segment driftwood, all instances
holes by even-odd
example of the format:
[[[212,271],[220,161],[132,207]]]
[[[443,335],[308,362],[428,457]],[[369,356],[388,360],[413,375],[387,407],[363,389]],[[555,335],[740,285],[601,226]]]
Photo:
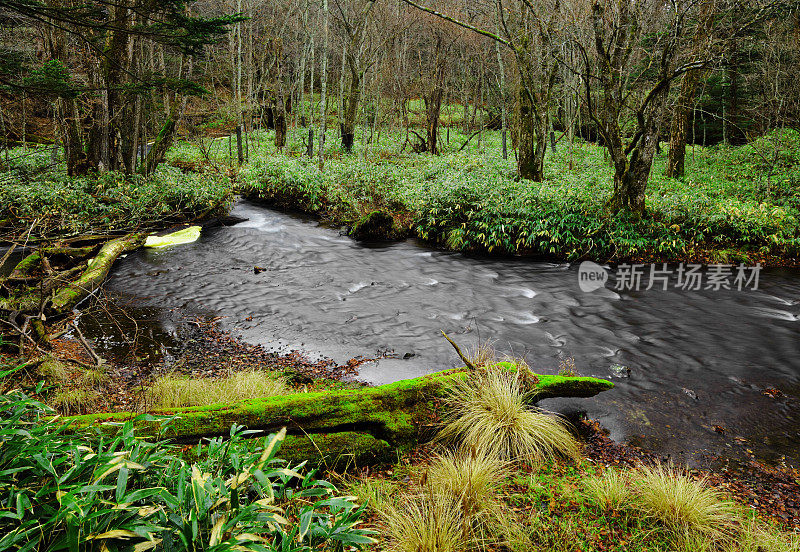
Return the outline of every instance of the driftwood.
[[[292,437],[283,447],[284,456],[291,459],[329,462],[345,458],[360,461],[379,462],[396,458],[397,451],[403,452],[433,436],[438,403],[451,379],[467,377],[469,370],[455,369],[386,385],[351,390],[303,393],[249,400],[237,403],[157,411],[153,413],[174,416],[165,435],[182,443],[196,443],[203,438],[228,435],[232,424],[245,425],[248,429],[274,432],[285,426]],[[591,397],[614,386],[611,382],[597,378],[537,375],[531,381],[531,400],[559,397]],[[136,414],[123,412],[75,416],[67,419],[73,428],[97,427],[102,431],[115,431],[115,427],[104,423],[131,420]],[[160,433],[160,425],[154,421],[137,420],[142,435],[153,437]],[[508,363],[499,363],[505,369],[516,370],[515,365]]]

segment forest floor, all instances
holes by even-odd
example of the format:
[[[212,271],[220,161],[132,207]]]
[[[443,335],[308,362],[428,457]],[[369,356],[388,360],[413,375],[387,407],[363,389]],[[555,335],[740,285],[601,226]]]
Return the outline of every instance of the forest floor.
[[[275,151],[272,132],[254,132],[248,142],[249,159],[236,175],[238,188],[248,197],[260,199],[278,207],[312,213],[332,223],[352,227],[355,235],[369,239],[415,236],[442,248],[467,252],[524,255],[566,260],[737,263],[798,267],[800,252],[800,134],[792,130],[777,131],[746,146],[689,147],[685,179],[664,178],[665,150],[656,156],[647,193],[647,213],[641,217],[607,212],[606,203],[612,192],[613,169],[600,146],[578,140],[571,146],[563,139],[546,157],[544,182],[521,181],[515,176],[514,153],[502,158],[500,132],[488,131],[461,147],[468,137],[453,129],[443,132],[442,156],[412,153],[400,130],[367,144],[359,143],[349,155],[332,143],[327,146],[324,167],[304,156],[303,129],[297,129],[296,136],[280,154]],[[175,166],[221,172],[230,163],[226,139],[197,140],[176,145],[167,158]],[[374,211],[388,215],[381,224],[363,225]]]
[[[699,552],[716,550],[766,552],[796,552],[800,546],[800,472],[766,466],[753,462],[743,467],[732,467],[715,471],[691,470],[689,476],[725,493],[739,508],[741,517],[761,526],[758,536],[745,530],[730,543],[721,545],[710,540],[678,537],[640,512],[604,506],[602,500],[590,487],[593,481],[607,474],[619,474],[623,479],[634,475],[638,466],[659,461],[649,452],[612,442],[593,420],[581,420],[576,424],[583,446],[583,458],[576,463],[548,462],[542,465],[520,464],[503,477],[493,494],[499,505],[500,514],[491,515],[484,528],[488,533],[499,532],[502,544],[486,545],[487,550],[567,552],[644,551]],[[431,447],[422,447],[392,466],[378,469],[367,468],[342,476],[341,480],[355,496],[369,497],[371,507],[365,524],[379,535],[378,551],[390,546],[383,512],[398,507],[397,502],[425,492],[425,474],[438,455]]]

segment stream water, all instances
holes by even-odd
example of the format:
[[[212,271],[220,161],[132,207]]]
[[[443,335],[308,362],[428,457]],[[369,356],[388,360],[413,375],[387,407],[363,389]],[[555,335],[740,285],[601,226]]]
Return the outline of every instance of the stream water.
[[[615,292],[612,282],[590,294],[579,289],[577,266],[516,259],[478,258],[428,249],[413,241],[365,246],[311,220],[273,211],[245,201],[236,204],[232,214],[249,219],[234,226],[207,229],[196,243],[159,250],[143,249],[116,264],[106,289],[134,300],[157,321],[155,340],[170,341],[169,312],[198,312],[222,317],[221,326],[248,341],[278,351],[297,349],[343,361],[351,357],[392,350],[397,358],[384,358],[361,367],[360,378],[378,384],[421,375],[456,365],[458,360],[439,332],[444,330],[463,346],[491,339],[497,351],[525,357],[536,372],[556,373],[562,360],[573,358],[578,373],[614,379],[617,387],[594,398],[546,400],[541,406],[562,412],[581,410],[610,430],[613,439],[630,442],[680,460],[693,462],[708,454],[740,459],[752,454],[764,460],[800,464],[800,272],[793,270],[762,270],[758,290],[683,291],[678,289]],[[114,341],[111,328],[100,325],[92,336],[110,346]],[[771,397],[761,393],[768,388],[777,388],[783,396]],[[266,268],[254,274],[253,266]]]

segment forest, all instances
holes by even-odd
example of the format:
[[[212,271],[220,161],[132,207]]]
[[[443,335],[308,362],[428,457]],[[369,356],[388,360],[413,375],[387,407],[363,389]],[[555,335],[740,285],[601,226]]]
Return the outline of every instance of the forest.
[[[800,551],[800,369],[797,352],[800,288],[800,1],[785,0],[0,0],[0,551],[376,550],[407,552],[508,551]],[[580,280],[589,268],[603,275],[597,289],[586,290]],[[684,267],[692,267],[709,285],[686,286]],[[621,280],[632,270],[651,275],[646,286]],[[753,271],[744,292],[735,272]]]

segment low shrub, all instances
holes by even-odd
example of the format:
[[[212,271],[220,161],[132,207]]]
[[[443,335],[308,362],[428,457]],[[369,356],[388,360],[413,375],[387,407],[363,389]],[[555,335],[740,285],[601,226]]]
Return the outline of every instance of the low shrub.
[[[234,426],[226,439],[217,438],[195,448],[191,455],[199,459],[194,464],[181,457],[178,448],[165,442],[149,442],[135,436],[133,422],[125,422],[113,437],[90,433],[68,434],[66,427],[47,420],[53,418],[51,409],[21,394],[0,395],[0,550],[148,551],[152,549],[189,552],[258,551],[280,550],[298,552],[322,549],[348,550],[372,543],[371,532],[357,527],[363,510],[349,497],[339,495],[332,483],[314,478],[314,472],[305,475],[275,458],[286,430],[252,443],[244,438],[250,433]]]

